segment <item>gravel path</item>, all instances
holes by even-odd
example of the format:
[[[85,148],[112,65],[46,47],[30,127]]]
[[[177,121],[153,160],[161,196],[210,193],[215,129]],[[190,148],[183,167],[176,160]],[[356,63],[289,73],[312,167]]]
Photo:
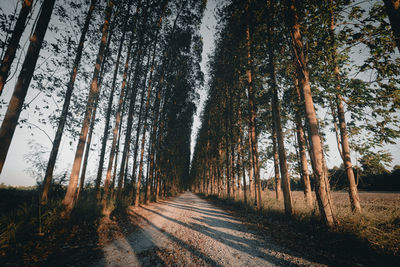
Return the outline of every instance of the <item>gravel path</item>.
[[[178,197],[165,201],[130,209],[131,217],[139,221],[140,229],[114,241],[103,248],[103,258],[92,264],[92,266],[286,266],[290,265],[313,266],[322,266],[321,264],[309,261],[303,258],[294,256],[290,251],[276,245],[267,237],[260,235],[257,230],[251,229],[239,220],[219,208],[189,192],[186,192]]]

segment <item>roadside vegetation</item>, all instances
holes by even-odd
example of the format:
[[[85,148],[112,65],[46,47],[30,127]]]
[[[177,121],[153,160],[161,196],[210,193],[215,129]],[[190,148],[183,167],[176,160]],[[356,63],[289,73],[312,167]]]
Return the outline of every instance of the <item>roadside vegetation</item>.
[[[262,208],[259,212],[254,204],[254,197],[248,198],[248,203],[244,202],[243,194],[239,195],[235,200],[226,196],[220,197],[213,195],[202,195],[250,223],[263,230],[266,236],[271,236],[274,241],[287,247],[300,254],[305,253],[324,263],[332,265],[348,265],[362,264],[369,266],[396,266],[400,258],[400,192],[360,192],[360,197],[363,204],[363,214],[359,215],[353,213],[349,210],[348,193],[344,192],[333,192],[332,196],[336,206],[336,213],[341,223],[334,228],[328,229],[322,225],[317,205],[310,207],[304,201],[303,191],[293,191],[292,194],[296,211],[290,219],[285,214],[283,201],[277,201],[273,191],[265,189],[262,193]]]

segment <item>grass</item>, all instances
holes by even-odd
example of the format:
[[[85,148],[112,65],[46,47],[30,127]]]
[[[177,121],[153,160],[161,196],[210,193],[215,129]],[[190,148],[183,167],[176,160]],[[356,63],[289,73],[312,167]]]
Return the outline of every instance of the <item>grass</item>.
[[[67,258],[60,256],[85,243],[96,244],[97,230],[102,216],[100,207],[89,192],[82,193],[80,200],[71,213],[68,220],[62,218],[60,215],[63,208],[61,203],[63,192],[58,192],[61,194],[54,194],[52,199],[45,205],[40,205],[39,200],[39,190],[36,188],[25,189],[9,188],[0,188],[0,265],[31,265],[35,265],[51,261],[57,262],[62,261]]]
[[[318,208],[316,204],[311,207],[307,206],[304,201],[303,193],[299,191],[292,192],[295,214],[291,219],[284,215],[284,201],[276,201],[274,192],[266,190],[262,194],[262,209],[259,213],[254,205],[254,198],[250,199],[249,204],[244,204],[243,195],[238,196],[236,200],[224,198],[218,199],[214,196],[207,196],[221,205],[229,209],[249,222],[263,227],[267,232],[271,236],[278,242],[300,253],[308,252],[313,259],[323,259],[327,264],[340,265],[355,265],[359,264],[374,265],[394,265],[398,264],[400,256],[399,246],[400,242],[400,193],[383,193],[361,192],[360,197],[362,208],[362,214],[358,215],[351,212],[348,194],[344,192],[333,192],[332,196],[336,207],[336,215],[340,223],[335,229],[326,229],[320,220]]]

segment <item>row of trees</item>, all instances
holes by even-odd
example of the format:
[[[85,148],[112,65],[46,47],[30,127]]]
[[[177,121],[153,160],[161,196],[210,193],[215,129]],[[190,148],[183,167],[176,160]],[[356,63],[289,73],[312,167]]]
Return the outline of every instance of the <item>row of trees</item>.
[[[173,1],[131,0],[108,0],[105,6],[102,1],[94,0],[83,4],[78,1],[64,1],[55,6],[55,0],[43,0],[24,60],[10,101],[0,129],[0,173],[3,167],[24,103],[41,49],[46,45],[58,54],[51,66],[60,65],[70,73],[59,76],[60,70],[36,74],[36,85],[48,82],[56,87],[53,91],[42,88],[49,97],[59,97],[63,104],[55,121],[56,131],[44,176],[41,200],[44,205],[50,196],[62,137],[71,128],[73,137],[77,132],[78,139],[67,189],[63,202],[66,216],[73,209],[84,187],[89,154],[93,151],[91,140],[96,128],[102,128],[94,195],[106,208],[110,200],[125,200],[137,206],[143,191],[145,202],[180,191],[189,175],[190,157],[190,135],[197,96],[196,89],[203,84],[203,76],[200,69],[202,46],[199,29],[206,2],[186,0]],[[10,71],[12,60],[19,45],[19,39],[30,23],[25,22],[33,1],[26,0],[23,4],[2,60],[2,88],[9,90],[4,84]],[[50,21],[53,10],[57,11],[54,19],[71,20],[80,26],[80,37],[74,41],[73,31],[62,31],[59,39],[44,41],[47,28],[51,30],[53,37],[59,30]],[[80,96],[74,96],[77,78],[88,89],[79,91]],[[79,128],[78,133],[70,122],[76,114],[83,114],[75,123]],[[71,100],[75,97],[85,104],[76,106]],[[87,46],[97,53],[84,52]],[[100,111],[100,122],[96,117]],[[87,72],[91,64],[92,71]]]
[[[310,206],[313,200],[311,183],[313,184],[321,217],[327,226],[333,226],[337,223],[334,204],[332,200],[326,160],[329,150],[324,144],[327,129],[336,133],[338,151],[343,160],[352,212],[361,212],[361,208],[351,154],[364,155],[380,149],[387,143],[395,143],[400,133],[398,124],[400,63],[395,51],[398,38],[396,19],[400,13],[398,1],[371,2],[355,1],[303,1],[289,0],[285,1],[231,0],[219,10],[220,19],[215,51],[210,60],[210,73],[209,92],[193,157],[191,173],[192,190],[208,194],[225,195],[234,199],[243,191],[245,201],[254,196],[256,206],[261,209],[261,189],[260,168],[267,158],[274,158],[276,199],[284,199],[285,213],[289,216],[294,215],[288,160],[288,148],[294,150],[295,159],[291,161],[301,178],[305,201]],[[259,150],[259,140],[268,144]],[[294,131],[295,137],[293,142],[291,135]]]

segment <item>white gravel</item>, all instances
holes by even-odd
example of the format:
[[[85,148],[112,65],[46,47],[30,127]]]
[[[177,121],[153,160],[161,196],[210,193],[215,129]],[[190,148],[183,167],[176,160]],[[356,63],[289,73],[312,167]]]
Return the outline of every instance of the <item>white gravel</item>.
[[[103,248],[103,257],[91,266],[241,266],[324,266],[324,265],[291,255],[290,251],[275,244],[266,237],[261,235],[255,230],[250,228],[230,214],[189,192],[185,192],[184,194],[169,200],[142,206],[138,208],[131,208],[132,215],[140,218],[141,229],[129,234],[123,238],[119,238]]]

